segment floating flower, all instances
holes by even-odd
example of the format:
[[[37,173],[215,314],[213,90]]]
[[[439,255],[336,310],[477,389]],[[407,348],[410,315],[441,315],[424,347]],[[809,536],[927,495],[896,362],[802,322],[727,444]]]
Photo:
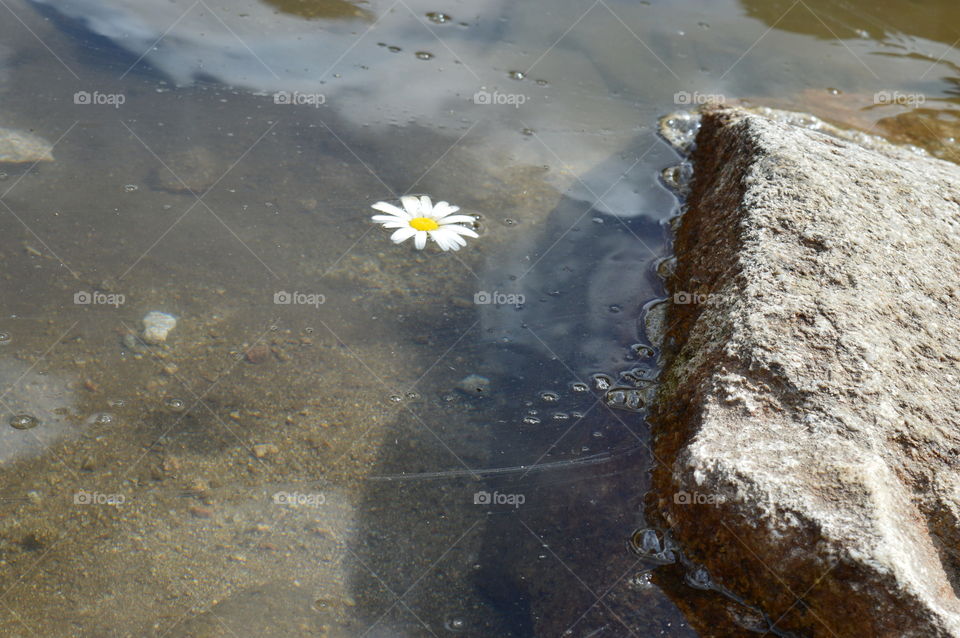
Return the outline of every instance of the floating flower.
[[[477,238],[478,234],[471,229],[460,224],[475,221],[471,216],[454,214],[460,209],[443,200],[434,205],[429,196],[402,196],[401,201],[403,209],[383,201],[373,204],[372,208],[387,214],[373,216],[372,221],[382,224],[387,229],[397,229],[391,236],[392,242],[399,243],[413,237],[416,249],[423,249],[426,245],[428,237],[437,243],[442,250],[457,250],[467,244],[463,236]]]

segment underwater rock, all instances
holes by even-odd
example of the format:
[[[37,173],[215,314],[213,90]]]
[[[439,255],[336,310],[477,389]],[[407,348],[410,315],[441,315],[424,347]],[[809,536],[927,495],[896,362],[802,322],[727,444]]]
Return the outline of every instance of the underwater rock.
[[[171,315],[162,312],[152,311],[146,314],[142,321],[144,328],[142,335],[143,341],[151,345],[158,345],[164,343],[170,331],[174,329],[177,323],[177,319]]]
[[[960,167],[893,145],[870,147],[739,109],[706,109],[693,153],[694,175],[687,209],[676,228],[677,267],[667,282],[673,300],[665,323],[665,372],[652,419],[657,459],[650,518],[670,531],[685,555],[708,570],[713,580],[764,611],[784,634],[849,637],[960,636],[960,559],[960,468],[955,462],[960,445],[960,317]],[[708,618],[723,618],[728,600],[718,594],[712,611],[699,596],[696,607],[676,599],[710,636],[741,636],[741,626],[706,625]]]
[[[31,163],[43,161],[53,161],[52,146],[47,140],[31,133],[4,128],[0,128],[0,163],[8,163],[12,164],[23,163]]]

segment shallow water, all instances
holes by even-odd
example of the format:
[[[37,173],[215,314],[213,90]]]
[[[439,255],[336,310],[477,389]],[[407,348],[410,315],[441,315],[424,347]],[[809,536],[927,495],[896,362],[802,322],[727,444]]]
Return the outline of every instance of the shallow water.
[[[0,9],[0,127],[32,132],[52,142],[54,162],[0,165],[3,428],[0,455],[0,632],[10,636],[425,636],[696,636],[689,601],[669,598],[649,577],[668,569],[629,551],[632,532],[643,527],[650,439],[642,408],[657,373],[656,357],[641,329],[644,310],[663,294],[655,268],[669,253],[668,222],[681,208],[659,175],[680,158],[657,134],[658,117],[709,100],[789,107],[957,158],[958,11],[952,4],[784,2],[308,2],[7,1]],[[479,238],[455,254],[395,245],[369,221],[370,203],[425,192],[478,216]],[[152,309],[174,314],[179,322],[163,346],[147,346],[132,337]],[[771,629],[764,620],[731,600],[731,622]],[[41,421],[30,430],[5,425],[23,413]]]

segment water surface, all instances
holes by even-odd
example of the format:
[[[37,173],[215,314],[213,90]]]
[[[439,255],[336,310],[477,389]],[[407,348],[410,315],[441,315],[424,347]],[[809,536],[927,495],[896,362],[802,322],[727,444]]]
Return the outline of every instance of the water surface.
[[[649,434],[641,404],[657,374],[656,355],[641,329],[645,308],[664,295],[655,269],[669,254],[669,226],[681,207],[659,176],[681,158],[656,135],[660,116],[710,100],[762,104],[811,111],[831,121],[892,136],[956,160],[957,10],[952,4],[778,2],[308,2],[136,2],[132,0],[7,1],[0,9],[0,127],[33,132],[52,142],[55,161],[0,166],[3,421],[28,412],[41,424],[1,435],[0,629],[13,636],[696,636],[695,591],[667,596],[650,578],[664,568],[631,553],[628,540],[644,523]],[[394,245],[369,220],[371,203],[424,192],[477,216],[481,237],[456,254]],[[149,347],[135,340],[141,317],[155,309],[179,318],[166,345]],[[731,601],[731,621],[768,631],[775,618],[758,621]],[[276,303],[283,293],[311,295],[323,304]]]

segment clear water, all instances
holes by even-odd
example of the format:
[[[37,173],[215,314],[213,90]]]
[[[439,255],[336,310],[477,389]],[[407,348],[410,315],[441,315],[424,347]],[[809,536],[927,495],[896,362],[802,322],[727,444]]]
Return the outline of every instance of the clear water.
[[[657,567],[628,551],[629,538],[643,526],[650,437],[642,408],[626,405],[649,392],[658,367],[641,328],[644,308],[663,295],[655,268],[669,253],[667,222],[680,209],[659,174],[680,159],[657,135],[658,117],[709,99],[793,108],[918,145],[957,160],[958,11],[952,3],[616,2],[235,1],[146,3],[133,0],[5,1],[0,11],[0,125],[54,142],[52,162],[0,164],[1,423],[0,632],[6,636],[694,636],[687,602],[669,598],[649,578]],[[480,237],[456,254],[395,245],[369,219],[371,203],[423,192],[477,214]],[[161,347],[138,343],[141,317],[153,310],[175,314],[179,323]],[[28,430],[6,425],[23,414],[40,421]],[[274,303],[283,291],[318,303]]]

